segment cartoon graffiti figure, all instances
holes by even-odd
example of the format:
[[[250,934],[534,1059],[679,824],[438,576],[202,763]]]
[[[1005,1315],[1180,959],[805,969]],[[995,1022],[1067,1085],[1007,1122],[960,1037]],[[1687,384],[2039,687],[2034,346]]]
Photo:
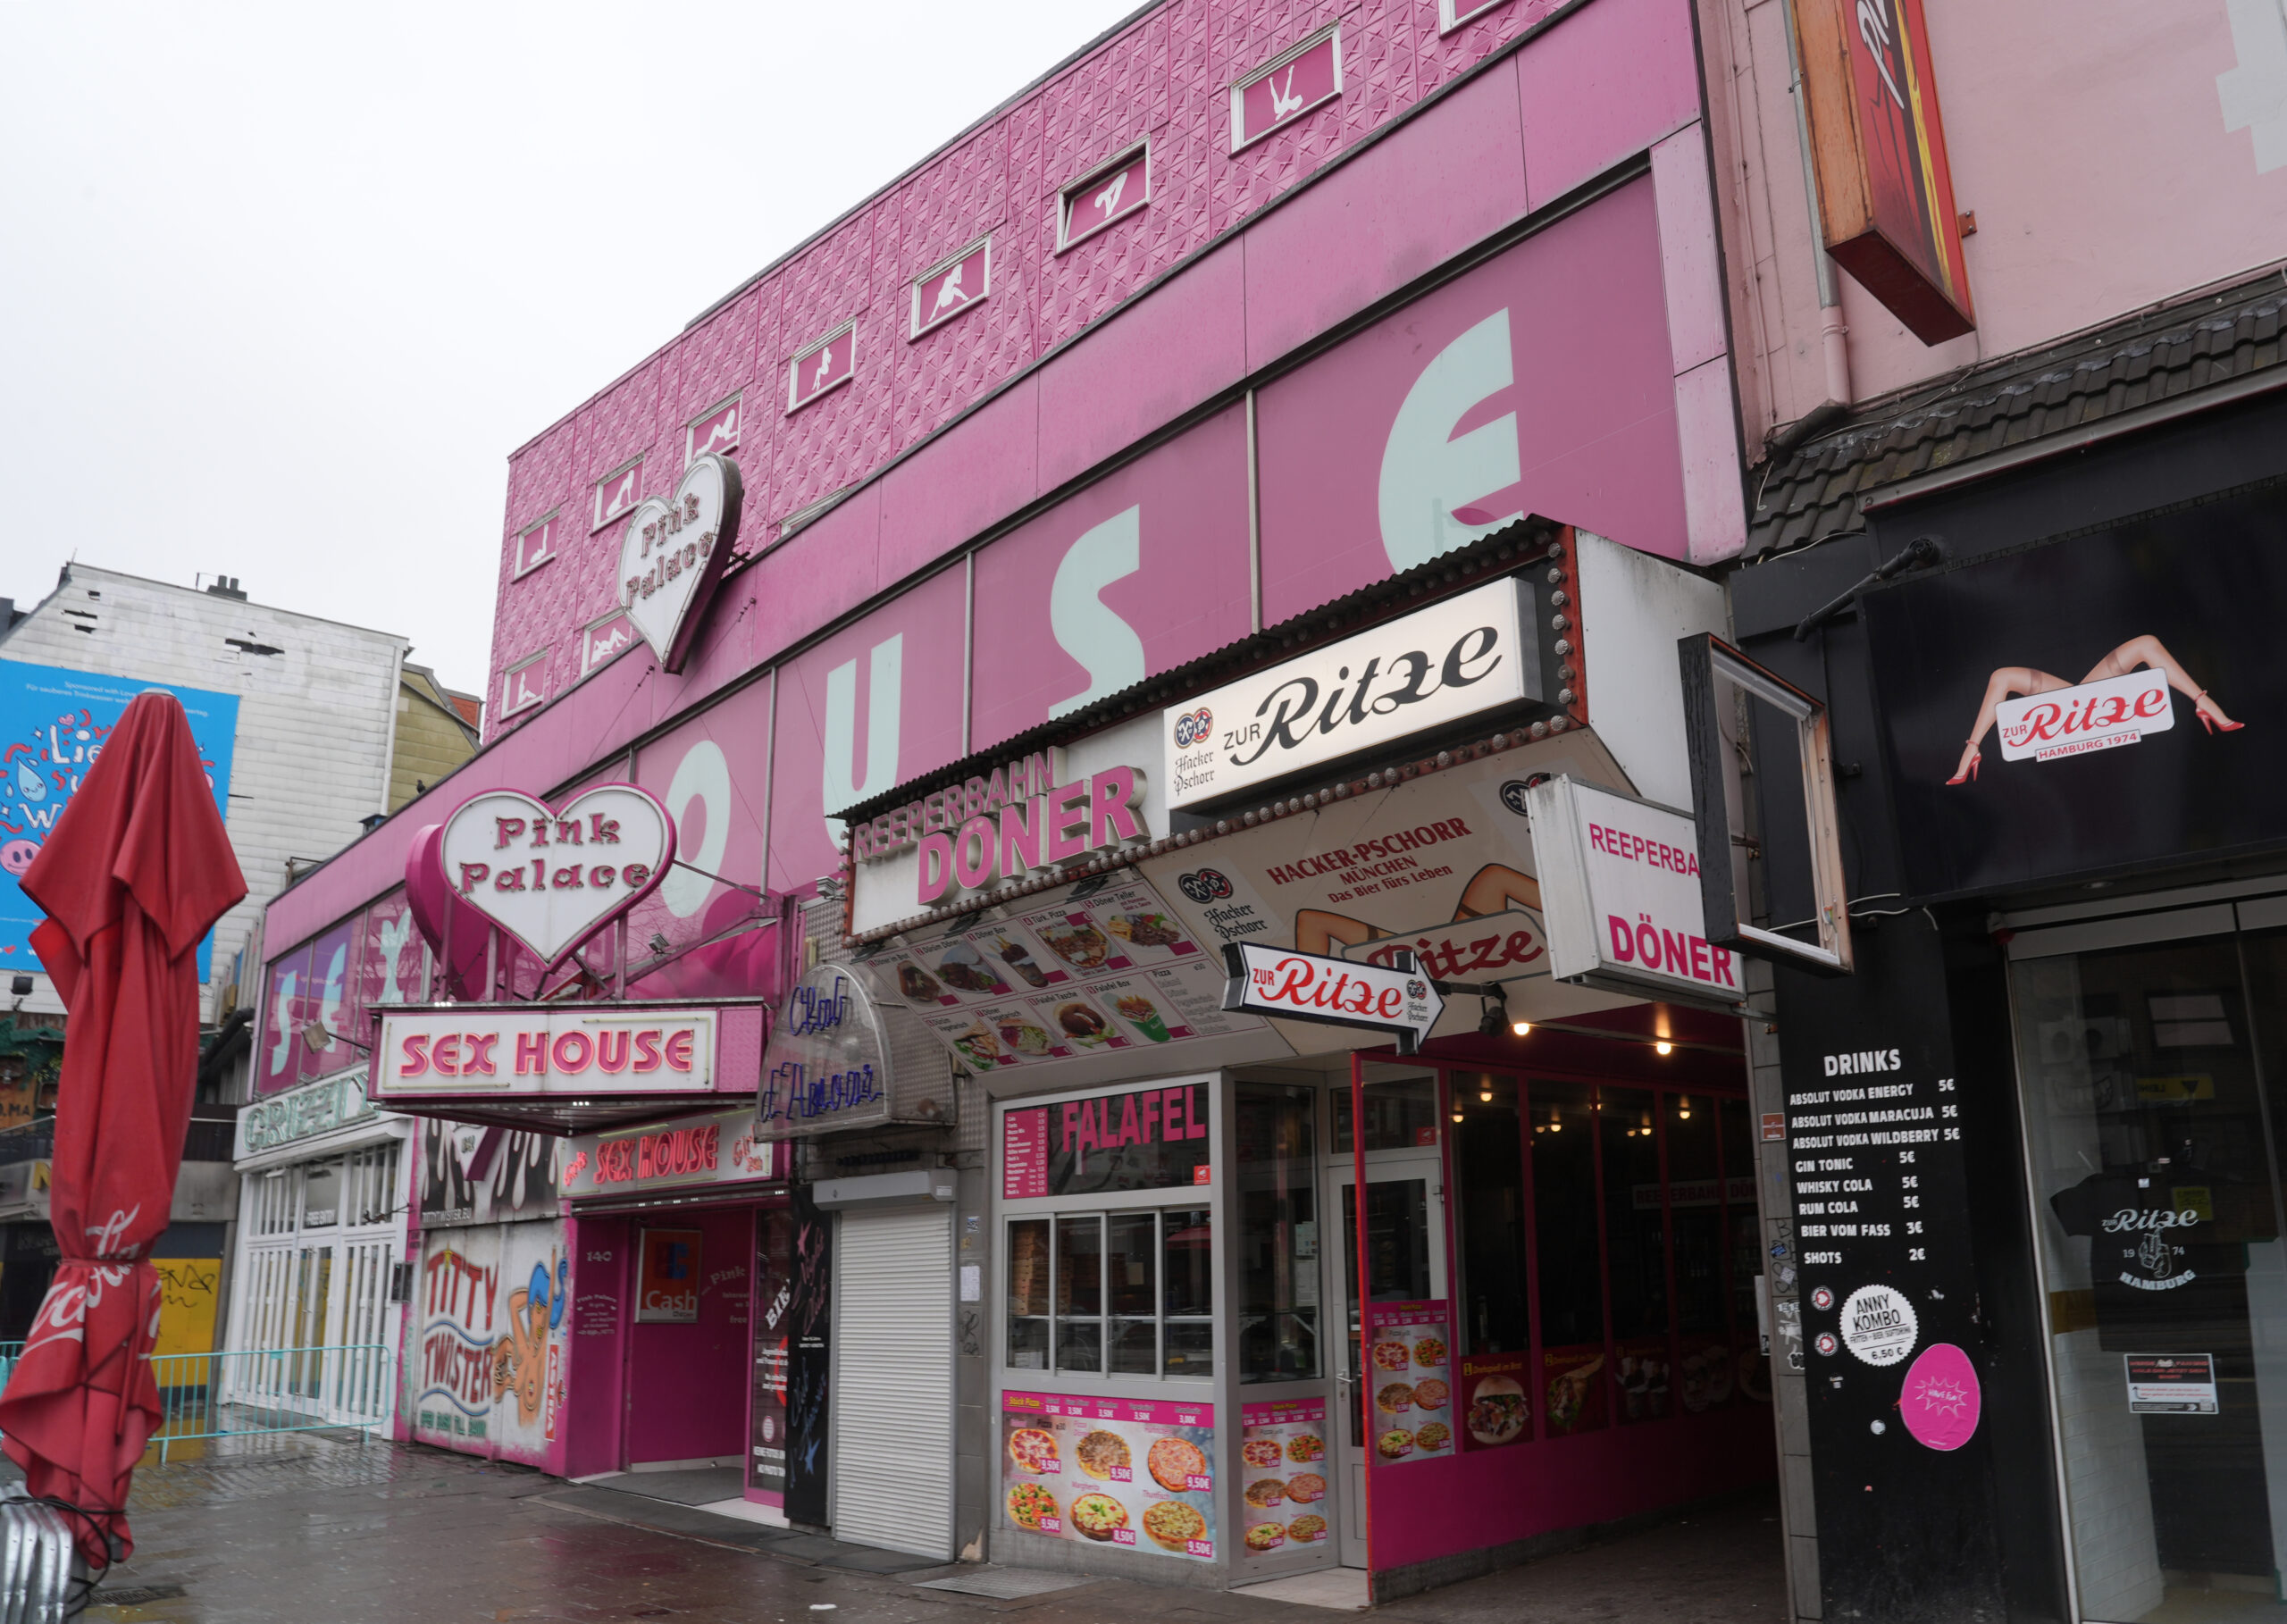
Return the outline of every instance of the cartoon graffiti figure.
[[[40,849],[38,842],[28,839],[17,839],[0,843],[0,870],[19,878],[28,871]]]
[[[549,1266],[535,1262],[527,1285],[510,1293],[507,1305],[508,1335],[495,1344],[493,1358],[494,1397],[514,1393],[521,1422],[530,1426],[540,1419],[547,1386],[547,1353],[549,1334],[561,1327],[568,1295],[568,1259],[557,1259],[552,1281]]]
[[[38,804],[45,801],[50,792],[46,781],[29,761],[20,760],[13,763],[15,793],[28,803]],[[21,749],[22,746],[13,747]]]

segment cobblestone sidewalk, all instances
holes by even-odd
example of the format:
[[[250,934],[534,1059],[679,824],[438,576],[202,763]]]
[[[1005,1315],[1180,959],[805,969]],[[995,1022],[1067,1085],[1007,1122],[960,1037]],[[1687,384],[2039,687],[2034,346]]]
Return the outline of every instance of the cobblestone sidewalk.
[[[894,1572],[911,1560],[735,1521],[441,1452],[315,1435],[250,1439],[138,1473],[131,1503],[138,1553],[105,1577],[90,1620],[247,1624],[309,1620],[332,1624],[497,1624],[659,1618],[697,1624],[955,1624],[996,1613],[1024,1613],[1026,1624],[1186,1624],[1257,1620],[1329,1624],[1340,1614],[1252,1596],[1097,1580],[1005,1599],[924,1588],[928,1580],[981,1572],[952,1567]],[[1777,1528],[1768,1503],[1744,1501],[1683,1524],[1402,1602],[1381,1611],[1407,1620],[1530,1620],[1534,1624],[1761,1624],[1786,1617]]]

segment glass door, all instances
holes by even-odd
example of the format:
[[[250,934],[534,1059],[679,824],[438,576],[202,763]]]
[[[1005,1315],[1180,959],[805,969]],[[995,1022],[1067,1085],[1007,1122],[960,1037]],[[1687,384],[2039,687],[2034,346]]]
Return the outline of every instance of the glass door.
[[[1364,1096],[1366,1161],[1364,1285],[1371,1304],[1426,1302],[1445,1298],[1444,1182],[1438,1130],[1438,1092],[1435,1072],[1370,1067]],[[1390,1429],[1376,1407],[1377,1385],[1362,1369],[1359,1202],[1353,1163],[1350,1091],[1337,1084],[1333,1097],[1330,1171],[1343,1244],[1320,1249],[1333,1277],[1326,1282],[1327,1299],[1344,1303],[1345,1331],[1336,1361],[1334,1412],[1328,1422],[1339,1487],[1339,1550],[1344,1566],[1366,1566],[1365,1472],[1378,1439]]]

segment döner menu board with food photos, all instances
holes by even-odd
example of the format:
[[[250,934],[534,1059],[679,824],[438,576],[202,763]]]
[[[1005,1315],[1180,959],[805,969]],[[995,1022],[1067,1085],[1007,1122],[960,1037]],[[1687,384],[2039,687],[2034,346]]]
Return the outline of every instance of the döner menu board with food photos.
[[[1449,1361],[1449,1303],[1443,1300],[1370,1304],[1367,1313],[1369,1341],[1362,1383],[1371,1401],[1375,1463],[1384,1466],[1449,1457],[1454,1450]]]
[[[986,911],[942,932],[873,944],[853,956],[878,995],[908,1007],[971,1070],[982,1074],[1118,1050],[1142,1051],[1260,1028],[1260,1018],[1222,1010],[1224,968],[1170,917],[1151,885],[1132,875],[1091,876],[1057,893]]]
[[[1326,1454],[1326,1400],[1316,1398],[1247,1403],[1242,1407],[1241,1494],[1244,1548],[1249,1554],[1264,1555],[1293,1544],[1305,1546],[1327,1540],[1329,1531]]]
[[[1004,1393],[1001,1449],[1003,1515],[1010,1528],[1046,1536],[1207,1561],[1215,1559],[1215,1500],[1212,1476],[1213,1406],[1206,1402],[1119,1400],[1011,1391]]]
[[[1531,1440],[1531,1402],[1527,1390],[1529,1355],[1520,1352],[1462,1356],[1459,1364],[1457,1417],[1464,1452],[1500,1447]]]

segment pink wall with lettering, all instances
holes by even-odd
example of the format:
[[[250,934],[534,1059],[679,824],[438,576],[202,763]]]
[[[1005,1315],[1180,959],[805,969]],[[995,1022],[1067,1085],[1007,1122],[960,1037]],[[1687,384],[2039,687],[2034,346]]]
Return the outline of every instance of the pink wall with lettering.
[[[981,550],[976,561],[971,739],[981,749],[1247,635],[1251,628],[1246,427],[1244,406],[1235,404]]]
[[[1271,624],[1453,548],[1529,512],[1554,515],[1652,553],[1682,557],[1688,547],[1657,223],[1648,178],[1590,205],[1260,390],[1257,401],[1265,623]]]
[[[830,835],[825,816],[960,757],[966,582],[962,570],[943,572],[792,660],[779,670],[769,868],[772,890],[792,892],[840,870],[839,835]]]

